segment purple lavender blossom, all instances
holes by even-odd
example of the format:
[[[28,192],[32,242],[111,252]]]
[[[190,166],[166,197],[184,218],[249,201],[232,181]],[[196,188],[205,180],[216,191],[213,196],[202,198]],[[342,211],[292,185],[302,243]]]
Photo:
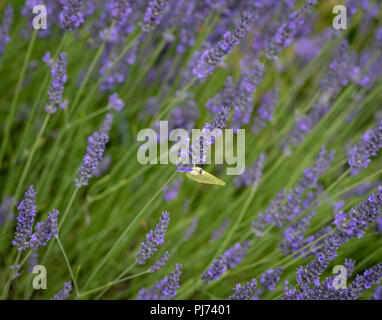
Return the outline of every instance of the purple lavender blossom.
[[[49,240],[53,237],[58,237],[58,227],[57,222],[59,211],[54,209],[51,213],[48,214],[48,217],[45,222],[41,222],[36,225],[34,234],[32,234],[30,242],[30,247],[36,250],[41,247],[46,245]]]
[[[227,270],[227,257],[223,254],[213,261],[208,270],[207,270],[202,274],[201,279],[203,283],[208,283],[213,280],[218,280],[222,274],[223,275]]]
[[[224,232],[228,227],[230,223],[230,219],[228,218],[226,218],[222,223],[211,235],[211,241],[214,241],[220,238]]]
[[[183,239],[186,241],[192,238],[192,237],[196,231],[198,227],[199,222],[199,218],[198,217],[194,217],[190,225],[185,231],[183,234]]]
[[[33,229],[34,218],[37,212],[36,207],[36,193],[32,184],[25,193],[24,200],[21,201],[17,208],[19,212],[17,219],[17,225],[14,239],[12,242],[13,245],[18,246],[18,250],[23,250],[29,248],[29,238],[31,237]]]
[[[290,155],[292,147],[296,147],[300,145],[319,122],[326,114],[329,110],[329,106],[325,104],[324,105],[318,104],[313,106],[310,112],[305,116],[296,121],[296,123],[290,132],[284,140],[282,144],[283,150],[286,155]]]
[[[382,286],[380,286],[376,288],[374,292],[373,299],[376,300],[382,300]]]
[[[373,130],[368,130],[362,137],[362,141],[357,144],[349,153],[349,165],[354,168],[366,168],[371,161],[369,157],[377,156],[377,152],[382,148],[382,122],[381,120]]]
[[[106,145],[109,140],[108,132],[110,129],[112,118],[112,114],[107,114],[104,121],[101,126],[99,131],[94,132],[88,139],[88,143],[87,152],[80,167],[78,171],[79,178],[75,178],[75,186],[78,188],[88,185],[88,180],[93,177],[94,173],[103,157],[104,150]]]
[[[277,60],[277,56],[279,55],[283,48],[288,47],[292,42],[294,36],[298,30],[303,24],[312,7],[317,3],[317,0],[307,0],[302,8],[290,14],[288,21],[283,23],[278,30],[271,41],[266,48],[266,55],[268,59],[273,60]]]
[[[240,177],[235,180],[236,187],[238,188],[245,187],[251,185],[255,188],[259,185],[263,173],[264,163],[266,158],[266,154],[262,153],[259,157],[253,164],[250,168],[247,168],[247,169]]]
[[[275,108],[277,104],[279,95],[279,91],[276,89],[264,93],[260,100],[260,105],[257,111],[257,116],[254,120],[251,130],[255,135],[259,134],[262,129],[265,128],[268,123],[272,121]]]
[[[177,172],[191,172],[194,165],[199,164],[204,164],[206,160],[207,156],[207,151],[210,146],[215,142],[214,138],[222,134],[222,130],[227,124],[230,112],[230,108],[226,107],[222,107],[220,111],[217,115],[213,120],[212,124],[207,123],[203,128],[200,137],[198,137],[190,144],[189,142],[182,146],[180,151],[177,163]]]
[[[182,265],[175,264],[175,270],[171,272],[169,276],[164,277],[163,279],[157,282],[151,287],[148,289],[143,288],[140,290],[136,299],[139,300],[170,300],[174,298],[176,294],[177,290],[180,286],[179,283],[181,272]]]
[[[350,79],[349,72],[349,65],[354,65],[354,57],[349,54],[349,45],[347,41],[343,40],[338,48],[335,52],[335,56],[333,60],[330,64],[329,70],[321,85],[323,93],[327,100],[331,97],[337,95],[343,86],[347,85]]]
[[[12,6],[8,5],[5,9],[3,15],[2,22],[0,26],[0,58],[4,51],[5,45],[11,41],[10,36],[9,36],[11,25],[13,21],[13,15],[14,11]]]
[[[159,25],[162,19],[167,6],[168,0],[151,0],[148,4],[146,11],[144,15],[143,21],[140,25],[142,29],[144,32],[148,32],[154,29],[158,25]]]
[[[170,219],[168,211],[163,211],[158,223],[154,231],[152,229],[146,236],[146,241],[141,243],[141,249],[137,252],[136,257],[136,262],[139,264],[145,264],[147,259],[151,257],[153,253],[157,251],[158,246],[164,243],[164,239],[168,226]]]
[[[33,251],[30,256],[29,259],[29,263],[28,272],[31,273],[33,272],[33,268],[37,265],[38,265],[38,260],[39,256],[37,252],[35,251]]]
[[[102,159],[95,170],[93,176],[95,177],[99,177],[101,176],[108,171],[109,168],[112,160],[111,156],[108,154],[107,153]]]
[[[318,178],[325,173],[328,168],[329,168],[334,157],[334,151],[329,153],[322,147],[317,158],[312,166],[303,172],[303,176],[298,182],[292,191],[288,194],[286,203],[277,213],[273,215],[272,220],[272,224],[278,227],[282,227],[286,221],[290,221],[294,219],[299,216],[302,212],[302,201],[304,193],[310,188],[314,188],[317,184]]]
[[[260,282],[263,288],[264,288],[270,291],[274,291],[276,289],[276,285],[280,280],[281,275],[283,271],[283,267],[277,267],[274,269],[270,269],[263,273],[261,277],[260,278]]]
[[[49,300],[66,300],[70,294],[72,290],[72,282],[70,281],[65,283],[64,282],[63,288],[55,295]]]
[[[246,67],[246,69],[242,73],[235,86],[235,94],[231,103],[233,105],[234,111],[232,122],[232,126],[235,131],[241,127],[241,126],[249,124],[252,114],[254,106],[254,102],[253,95],[256,91],[258,86],[263,78],[264,70],[264,65],[257,61],[250,63],[250,67]]]
[[[0,205],[0,225],[4,223],[7,219],[13,219],[13,214],[11,211],[12,206],[14,199],[13,197],[4,197],[3,200]]]
[[[273,218],[281,207],[286,195],[286,190],[282,189],[275,197],[271,202],[263,214],[261,211],[258,215],[258,218],[251,223],[251,229],[256,237],[261,238],[264,236],[263,232],[265,228],[265,226],[273,221]]]
[[[60,15],[60,23],[62,28],[67,31],[71,32],[79,28],[83,24],[85,20],[84,9],[84,4],[83,0],[61,0],[61,2],[63,9]]]
[[[240,21],[236,27],[233,33],[229,32],[229,31],[224,34],[224,39],[218,42],[216,46],[212,48],[205,50],[202,54],[196,53],[200,55],[197,62],[195,67],[193,69],[193,73],[200,81],[204,81],[208,74],[212,74],[213,71],[217,65],[223,61],[223,57],[229,54],[233,50],[234,46],[238,44],[246,35],[250,21],[254,18],[254,12],[248,10],[243,12],[242,16]]]
[[[160,270],[165,265],[168,260],[169,256],[169,252],[167,250],[162,257],[157,261],[149,268],[149,272],[153,273],[154,272]]]
[[[51,86],[48,91],[48,96],[51,103],[45,107],[46,112],[53,114],[57,111],[57,106],[63,109],[66,107],[63,101],[62,97],[64,90],[64,86],[67,80],[67,76],[66,72],[67,66],[67,56],[65,52],[60,54],[57,62],[54,62],[48,51],[44,56],[43,60],[51,69],[50,75],[52,79]]]
[[[170,185],[166,185],[166,186],[163,190],[163,197],[166,202],[169,202],[178,197],[179,191],[180,188],[183,182],[183,179],[180,177],[172,182]]]
[[[366,181],[368,182],[363,183],[358,186],[355,187],[349,191],[345,193],[341,196],[341,198],[346,199],[353,198],[351,197],[363,196],[370,193],[373,190],[382,184],[382,181],[378,181],[374,182]]]
[[[246,255],[249,249],[251,244],[249,240],[248,240],[241,243],[237,243],[226,251],[224,254],[227,258],[227,264],[230,268],[234,268],[237,264],[241,262],[242,260]]]
[[[252,279],[243,286],[239,284],[237,284],[235,288],[232,289],[235,290],[235,294],[229,297],[230,300],[250,300],[253,295],[254,295],[256,290],[257,282],[255,279]]]
[[[124,108],[125,105],[123,101],[119,98],[117,93],[115,93],[109,96],[108,104],[108,108],[119,112],[120,111]]]

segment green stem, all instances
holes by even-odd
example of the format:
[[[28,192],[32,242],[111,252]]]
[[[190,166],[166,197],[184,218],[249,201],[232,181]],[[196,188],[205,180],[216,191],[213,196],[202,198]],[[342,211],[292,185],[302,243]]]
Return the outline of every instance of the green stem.
[[[84,287],[84,289],[88,287],[91,282],[101,269],[106,263],[111,256],[111,255],[114,251],[125,239],[125,238],[132,227],[140,218],[145,211],[158,196],[162,191],[166,185],[170,183],[175,176],[177,172],[174,172],[155,194],[145,205],[139,212],[135,217],[131,223],[126,227],[124,231],[117,240],[98,265],[89,278],[87,282]]]
[[[12,103],[10,108],[10,112],[7,119],[3,138],[0,150],[0,169],[2,168],[3,160],[8,144],[8,142],[12,125],[16,110],[16,107],[19,101],[21,89],[23,84],[27,68],[35,43],[37,35],[37,29],[33,33],[31,40],[28,47],[22,67],[14,96],[13,97]]]
[[[13,269],[11,271],[10,275],[6,284],[3,290],[2,294],[1,299],[4,300],[6,299],[8,295],[9,289],[13,280],[15,274],[17,270],[17,266],[20,260],[22,250],[19,250],[13,265]]]
[[[66,253],[60,240],[58,236],[57,235],[56,239],[64,257],[67,267],[69,271],[75,288],[76,294],[78,297],[80,294],[78,287],[77,282],[75,277],[73,271]]]

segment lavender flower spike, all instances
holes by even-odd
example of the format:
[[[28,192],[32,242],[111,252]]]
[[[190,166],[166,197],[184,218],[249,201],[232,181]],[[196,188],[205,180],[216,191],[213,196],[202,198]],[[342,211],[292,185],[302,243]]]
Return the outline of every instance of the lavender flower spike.
[[[142,242],[141,247],[136,256],[136,262],[139,264],[145,264],[147,259],[151,257],[153,253],[157,251],[158,246],[164,243],[164,239],[168,226],[170,220],[168,211],[164,211],[161,216],[157,225],[154,231],[152,230],[147,234],[145,242]]]
[[[202,282],[204,283],[208,283],[213,280],[217,280],[219,279],[221,275],[225,273],[227,269],[227,257],[224,255],[222,255],[217,258],[219,259],[214,260],[210,266],[210,268],[203,273],[201,277]]]
[[[225,32],[224,39],[218,42],[216,46],[203,52],[200,56],[197,62],[195,67],[193,69],[193,73],[200,81],[204,81],[208,74],[212,74],[213,71],[217,65],[223,61],[223,57],[229,54],[233,50],[234,46],[238,44],[240,40],[244,38],[247,32],[248,26],[254,15],[253,11],[247,10],[243,12],[241,19],[239,23],[236,27],[233,33],[229,32]]]
[[[163,17],[163,14],[166,8],[168,1],[169,0],[153,0],[149,2],[144,16],[143,23],[139,23],[141,27],[144,32],[148,32],[154,29],[158,25],[159,25]]]
[[[262,176],[264,164],[266,158],[266,154],[262,153],[259,157],[253,164],[253,165],[244,172],[240,177],[236,179],[235,183],[238,188],[247,186],[251,185],[255,188],[257,187],[260,182]]]
[[[246,283],[243,287],[239,284],[237,284],[235,288],[233,290],[237,291],[235,293],[235,294],[229,297],[230,300],[250,300],[251,298],[255,293],[257,282],[255,279],[252,279],[252,280]]]
[[[368,130],[362,137],[362,141],[357,144],[349,153],[349,165],[354,168],[359,168],[363,167],[366,168],[370,162],[370,156],[377,156],[377,152],[382,148],[382,122],[381,120],[373,130]]]
[[[124,107],[125,105],[123,101],[119,98],[117,93],[115,93],[110,96],[109,95],[108,107],[113,110],[117,111],[121,111]]]
[[[13,15],[14,11],[12,6],[8,5],[4,11],[1,25],[0,26],[0,58],[5,49],[6,44],[10,42],[10,38],[9,34],[11,25],[13,21]]]
[[[25,194],[24,199],[20,203],[17,208],[19,212],[17,219],[17,225],[14,239],[12,242],[13,245],[18,246],[18,250],[22,250],[27,249],[30,245],[28,241],[32,234],[34,218],[36,213],[36,205],[35,203],[36,193],[32,184]]]
[[[155,283],[152,287],[148,289],[143,288],[138,292],[137,300],[169,300],[174,298],[179,287],[179,283],[181,272],[182,265],[175,264],[175,270],[171,272],[169,276],[164,277],[162,280]]]
[[[35,228],[36,232],[31,236],[31,239],[30,244],[33,249],[37,249],[41,247],[46,245],[49,240],[53,237],[57,237],[58,235],[58,229],[57,220],[59,213],[59,211],[54,209],[51,213],[48,214],[48,217],[46,221],[38,223]]]
[[[60,14],[60,21],[61,27],[65,30],[70,32],[75,30],[79,28],[84,22],[84,18],[85,16],[83,11],[84,9],[84,4],[83,0],[60,0],[63,6],[63,10]]]
[[[51,69],[50,75],[52,79],[51,86],[48,91],[48,96],[51,103],[45,107],[46,112],[53,114],[57,111],[57,106],[62,109],[66,109],[66,102],[64,102],[62,97],[64,89],[64,86],[67,80],[67,76],[66,72],[67,66],[67,56],[65,52],[60,54],[57,62],[54,62],[51,57],[49,52],[42,58]]]
[[[67,299],[67,298],[72,290],[72,285],[71,281],[64,283],[63,288],[53,297],[49,300],[63,300]]]
[[[75,179],[75,186],[79,188],[88,185],[88,181],[94,174],[99,164],[103,157],[104,150],[106,145],[109,140],[108,132],[110,129],[112,118],[112,114],[107,114],[103,123],[99,131],[94,132],[88,139],[88,143],[87,152],[80,167],[78,171],[79,177]]]
[[[160,270],[165,265],[168,260],[169,256],[169,252],[167,251],[166,251],[163,256],[150,267],[149,272],[153,273],[154,272]]]

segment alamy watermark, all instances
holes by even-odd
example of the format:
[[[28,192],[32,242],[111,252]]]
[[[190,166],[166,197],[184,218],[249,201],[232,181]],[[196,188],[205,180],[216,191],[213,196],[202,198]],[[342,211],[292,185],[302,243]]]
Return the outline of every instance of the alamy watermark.
[[[168,121],[159,121],[159,133],[153,129],[146,128],[139,131],[137,137],[137,142],[144,142],[139,148],[137,154],[137,159],[139,163],[143,165],[152,164],[166,164],[170,163],[177,165],[180,163],[184,165],[215,164],[226,164],[230,166],[226,170],[227,175],[241,175],[245,169],[245,129],[217,129],[211,130],[205,129],[191,129],[191,137],[187,130],[179,128],[169,131]],[[211,155],[211,146],[214,146],[214,156]],[[168,146],[171,141],[173,143],[171,147]],[[190,157],[184,157],[185,152]]]

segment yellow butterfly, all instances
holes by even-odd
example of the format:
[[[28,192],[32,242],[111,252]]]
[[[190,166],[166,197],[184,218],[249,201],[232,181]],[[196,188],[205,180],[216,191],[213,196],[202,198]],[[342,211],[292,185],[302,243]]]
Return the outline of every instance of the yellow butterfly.
[[[196,181],[200,183],[209,184],[213,184],[223,186],[225,186],[225,182],[216,177],[202,169],[202,168],[194,166],[191,172],[186,174],[188,178]]]

